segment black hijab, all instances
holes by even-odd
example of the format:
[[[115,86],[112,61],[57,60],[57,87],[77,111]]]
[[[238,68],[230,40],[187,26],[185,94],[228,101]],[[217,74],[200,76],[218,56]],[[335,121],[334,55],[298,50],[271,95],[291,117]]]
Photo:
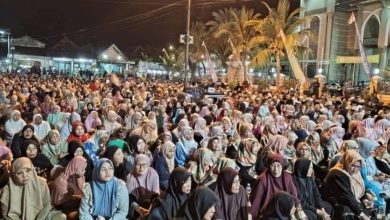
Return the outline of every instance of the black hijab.
[[[49,173],[52,167],[50,160],[44,155],[45,154],[40,153],[40,145],[38,141],[34,139],[25,139],[22,144],[21,147],[21,153],[23,157],[27,157],[27,150],[28,146],[32,144],[33,145],[37,148],[37,153],[35,157],[33,158],[29,158],[32,162],[35,168],[38,175],[40,176],[44,176]]]
[[[188,199],[188,194],[182,192],[181,189],[183,184],[191,177],[191,173],[186,170],[187,169],[180,167],[176,167],[178,168],[173,169],[172,173],[170,174],[169,183],[166,196],[162,202],[161,206],[165,214],[165,219],[172,219],[176,214],[181,205]]]
[[[117,167],[116,168],[114,163],[114,176],[125,181],[126,181],[126,177],[130,172],[130,170],[127,170],[125,165],[126,161],[126,158],[124,158],[124,161]],[[114,155],[119,148],[115,146],[109,146],[106,151],[104,155],[104,157],[112,161],[113,162]]]
[[[261,219],[270,219],[289,220],[290,218],[290,213],[295,203],[294,197],[288,193],[284,191],[280,191],[275,193],[274,193],[271,199],[261,212]]]
[[[308,205],[310,206],[314,206],[315,202],[314,193],[314,187],[318,187],[315,184],[314,180],[310,177],[307,176],[310,166],[312,162],[309,160],[305,158],[300,158],[295,162],[294,167],[293,180],[297,190],[298,197],[301,202],[303,207],[304,206]]]
[[[138,151],[137,144],[140,139],[143,139],[146,144],[146,141],[139,135],[132,135],[128,137],[126,141],[130,149],[130,151],[131,153],[137,155],[141,153]]]
[[[241,220],[247,219],[248,214],[247,203],[248,201],[245,189],[240,185],[239,192],[235,194],[231,191],[234,179],[238,176],[238,172],[234,169],[229,167],[224,167],[218,175],[216,187],[214,191],[219,197],[221,201],[216,207],[215,217],[216,219],[233,220]]]
[[[209,209],[219,201],[218,197],[212,190],[205,186],[201,186],[192,193],[189,197],[184,203],[178,211],[177,218],[181,219],[190,220],[202,220],[204,215],[206,214]]]
[[[84,149],[83,144],[80,140],[74,140],[68,143],[68,155],[64,157],[64,158],[60,160],[59,165],[66,167],[70,161],[74,158],[74,154],[77,149],[80,148],[83,150],[83,156],[87,161],[87,165],[85,174],[85,178],[86,182],[92,180],[93,163],[91,159]]]

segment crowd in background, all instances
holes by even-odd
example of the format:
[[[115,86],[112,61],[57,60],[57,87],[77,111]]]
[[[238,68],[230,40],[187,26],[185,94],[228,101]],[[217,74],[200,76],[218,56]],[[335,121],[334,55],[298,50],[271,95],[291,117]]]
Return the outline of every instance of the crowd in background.
[[[275,94],[265,90],[255,90],[251,86],[234,88],[224,85],[216,87],[217,92],[225,95],[217,99],[202,97],[196,99],[183,92],[183,84],[131,78],[119,78],[115,75],[89,80],[65,77],[6,74],[0,77],[0,167],[0,202],[2,219],[80,219],[84,220],[163,219],[222,219],[226,220],[255,219],[375,219],[379,209],[387,199],[387,179],[390,174],[390,156],[388,146],[390,135],[390,108],[375,105],[359,96],[331,96],[327,94],[308,96],[300,96],[298,91],[283,91]],[[193,83],[194,87],[204,86]]]

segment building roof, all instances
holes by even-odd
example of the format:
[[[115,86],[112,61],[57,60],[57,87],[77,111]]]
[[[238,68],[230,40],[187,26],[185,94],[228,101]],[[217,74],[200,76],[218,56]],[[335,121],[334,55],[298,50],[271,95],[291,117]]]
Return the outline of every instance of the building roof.
[[[120,49],[113,43],[113,44],[98,55],[97,59],[102,61],[119,62],[126,62],[130,61],[128,59]]]

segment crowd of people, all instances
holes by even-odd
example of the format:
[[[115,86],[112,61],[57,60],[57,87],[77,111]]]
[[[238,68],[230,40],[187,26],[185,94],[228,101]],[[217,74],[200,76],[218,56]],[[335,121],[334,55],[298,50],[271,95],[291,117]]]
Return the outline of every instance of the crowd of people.
[[[183,84],[178,83],[119,77],[113,74],[104,78],[90,80],[60,76],[46,76],[5,74],[0,77],[0,194],[1,218],[8,220],[55,219],[107,220],[142,219],[191,219],[195,220],[288,219],[322,220],[339,219],[376,219],[378,214],[385,215],[381,209],[389,197],[387,181],[390,174],[390,150],[388,146],[390,135],[390,110],[384,106],[372,107],[372,103],[359,96],[331,96],[325,93],[320,96],[301,96],[293,90],[274,93],[262,88],[218,86],[216,90],[225,96],[217,99],[203,97],[196,101],[183,91]],[[195,87],[203,85],[193,83]]]

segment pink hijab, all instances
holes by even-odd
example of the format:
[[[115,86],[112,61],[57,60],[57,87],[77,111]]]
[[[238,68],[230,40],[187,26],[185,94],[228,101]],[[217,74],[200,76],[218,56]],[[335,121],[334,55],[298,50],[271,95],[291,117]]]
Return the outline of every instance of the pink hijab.
[[[77,177],[76,173],[86,168],[87,161],[84,157],[80,156],[75,156],[69,163],[65,171],[50,184],[49,185],[51,196],[52,204],[54,207],[68,201],[70,201],[73,195],[82,195],[82,190],[85,183],[84,177]]]
[[[288,142],[288,138],[284,136],[280,135],[274,135],[276,136],[272,136],[269,140],[266,147],[270,150],[271,153],[282,154],[284,148],[287,146]]]

